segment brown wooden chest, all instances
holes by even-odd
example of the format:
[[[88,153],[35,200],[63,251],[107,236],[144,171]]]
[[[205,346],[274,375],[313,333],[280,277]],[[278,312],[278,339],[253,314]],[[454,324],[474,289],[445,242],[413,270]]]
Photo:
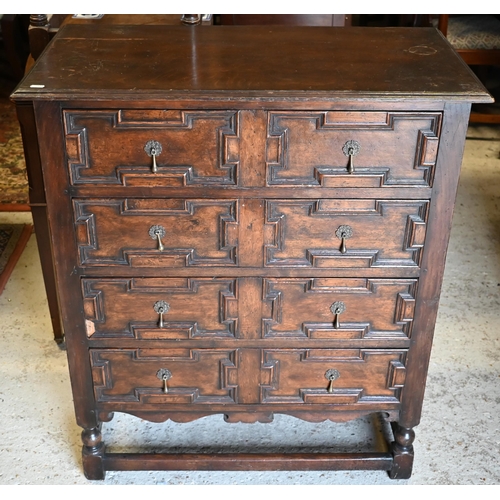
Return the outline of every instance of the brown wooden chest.
[[[471,102],[491,101],[488,94],[439,33],[432,29],[138,26],[108,27],[69,25],[63,28],[13,95],[22,125],[31,186],[31,204],[40,239],[45,227],[53,259],[78,424],[83,428],[83,466],[88,479],[102,479],[106,469],[381,469],[395,478],[408,478],[412,470],[414,430],[419,421],[464,142]],[[107,454],[100,427],[115,412],[126,412],[153,421],[190,421],[206,415],[223,414],[228,422],[270,422],[276,412],[311,421],[344,421],[376,413],[393,425],[394,439],[388,451],[362,454]]]

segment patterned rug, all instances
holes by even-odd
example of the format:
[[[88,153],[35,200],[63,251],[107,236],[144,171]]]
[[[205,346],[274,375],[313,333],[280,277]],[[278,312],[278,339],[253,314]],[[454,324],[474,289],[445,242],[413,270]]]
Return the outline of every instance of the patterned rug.
[[[28,184],[20,128],[16,115],[15,106],[7,99],[2,98],[0,101],[0,204],[28,204]]]
[[[33,226],[30,224],[0,224],[0,294],[2,293],[8,280],[28,241],[33,231]]]

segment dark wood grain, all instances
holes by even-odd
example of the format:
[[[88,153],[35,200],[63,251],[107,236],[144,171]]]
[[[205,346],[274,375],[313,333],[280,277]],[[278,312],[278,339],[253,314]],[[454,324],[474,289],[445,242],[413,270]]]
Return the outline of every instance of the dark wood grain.
[[[58,292],[55,275],[55,267],[51,241],[50,240],[50,234],[47,211],[46,205],[31,205],[31,212],[34,225],[36,229],[35,232],[43,277],[53,332],[56,343],[64,349],[64,331],[61,319]]]
[[[409,375],[403,396],[405,403],[402,409],[400,422],[403,427],[411,428],[419,423],[425,386],[423,375],[427,373],[443,277],[455,201],[467,127],[467,121],[470,111],[470,106],[466,104],[449,104],[446,109],[435,182],[435,195],[432,199],[428,224],[428,246],[422,260],[422,268],[414,322],[414,333],[408,363]]]
[[[75,239],[67,236],[73,232],[71,199],[67,195],[69,180],[64,167],[64,159],[60,152],[64,150],[63,131],[61,127],[54,128],[54,124],[60,123],[61,113],[60,103],[36,102],[34,108],[39,138],[40,156],[44,171],[45,187],[48,199],[47,210],[49,229],[50,246],[56,271],[55,275],[67,350],[68,361],[77,423],[87,431],[98,427],[99,423],[95,416],[92,379],[88,356],[88,348],[85,342],[86,332],[81,298],[80,279],[75,270],[74,259],[68,257],[77,255]]]
[[[21,103],[17,108],[17,115],[20,123],[29,187],[29,201],[34,224],[44,282],[52,326],[55,340],[60,346],[64,346],[64,332],[61,321],[58,295],[55,278],[55,268],[49,233],[47,210],[42,165],[39,150],[38,136],[33,105],[29,103]]]
[[[121,184],[125,186],[181,186],[212,185],[217,186],[234,185],[238,174],[237,167],[240,160],[239,147],[239,113],[233,111],[129,110],[129,109],[108,111],[70,110],[63,112],[66,131],[66,148],[72,185],[112,185]],[[157,141],[159,149],[156,158],[157,172],[152,172],[152,158],[144,148],[149,141]]]
[[[334,278],[300,279],[295,278],[267,278],[263,280],[262,331],[261,337],[288,340],[294,337],[316,339],[329,339],[332,346],[340,339],[366,339],[383,338],[387,341],[399,337],[410,337],[416,291],[417,280],[381,280]],[[344,309],[338,316],[332,310],[334,303],[342,303]]]
[[[97,403],[106,403],[136,405],[154,404],[158,409],[166,405],[238,404],[238,386],[246,380],[239,381],[237,376],[240,354],[238,350],[214,349],[145,349],[99,349],[90,351],[94,380],[94,391]],[[169,378],[165,386],[158,372],[163,369],[169,371]]]
[[[265,265],[271,267],[353,268],[388,267],[404,267],[419,266],[421,252],[425,239],[425,227],[428,205],[425,201],[375,200],[352,200],[273,200],[267,202],[265,218]],[[344,226],[350,228],[350,236],[344,240],[344,249],[342,243],[341,230]]]
[[[42,168],[38,146],[38,141],[36,125],[34,116],[33,105],[29,103],[23,103],[17,107],[17,116],[20,124],[21,132],[23,139],[23,144],[25,160],[28,165],[27,171],[29,187],[29,200],[30,204],[45,204],[46,200],[45,195]]]
[[[244,285],[243,280],[216,278],[141,278],[127,279],[83,279],[82,283],[87,332],[92,339],[113,338],[134,338],[140,340],[222,339],[239,338],[240,328],[237,320],[240,296],[243,300],[247,295],[240,290]],[[156,302],[165,301],[168,309],[162,317],[160,326],[160,314],[154,309]]]
[[[303,349],[281,349],[269,350],[262,351],[262,366],[261,383],[262,391],[261,402],[267,404],[281,403],[295,404],[300,403],[362,406],[398,402],[405,378],[405,370],[404,366],[406,351],[379,350]],[[332,381],[331,387],[327,377],[329,370],[335,370],[338,378]]]
[[[150,455],[109,453],[104,456],[104,465],[107,470],[239,470],[247,471],[256,470],[347,470],[351,469],[370,470],[389,470],[393,459],[389,453],[329,454],[211,454],[158,454]]]
[[[323,187],[361,187],[374,188],[386,186],[430,186],[432,182],[439,138],[441,113],[432,113],[334,112],[270,112],[268,119],[267,165],[267,180],[269,186],[281,185],[298,186],[319,185]],[[359,149],[352,158],[351,173],[349,169],[349,159],[344,146],[354,141]]]
[[[99,199],[75,200],[73,206],[76,227],[77,229],[80,265],[88,267],[97,266],[116,266],[176,268],[189,266],[194,267],[237,266],[238,206],[236,200],[200,200],[148,199]],[[155,227],[161,230],[160,241],[149,233]]]
[[[45,85],[35,93],[38,99],[77,97],[92,100],[111,95],[129,95],[132,99],[153,97],[159,93],[163,96],[201,93],[212,98],[219,93],[230,95],[272,92],[276,96],[297,95],[307,91],[307,98],[327,93],[342,97],[363,95],[390,99],[394,97],[427,97],[492,102],[483,87],[439,32],[431,28],[408,29],[404,28],[362,28],[336,29],[320,27],[206,26],[173,26],[166,29],[161,26],[130,26],[68,25],[61,29],[57,37],[14,94],[16,98],[32,98],[35,91],[30,85]],[[170,50],[156,50],[166,46]]]

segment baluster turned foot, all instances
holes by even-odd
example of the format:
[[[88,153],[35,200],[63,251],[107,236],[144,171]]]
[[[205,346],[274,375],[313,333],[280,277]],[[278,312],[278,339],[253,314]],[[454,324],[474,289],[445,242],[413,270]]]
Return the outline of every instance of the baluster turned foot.
[[[102,480],[105,476],[105,472],[103,466],[103,458],[105,447],[102,441],[101,426],[99,425],[98,427],[89,429],[83,429],[82,436],[83,447],[82,452],[84,473],[87,479],[94,480]]]
[[[395,441],[391,443],[391,450],[393,454],[393,466],[389,473],[390,479],[409,479],[411,475],[414,456],[413,443],[415,436],[413,429],[400,426],[395,423],[392,424]]]

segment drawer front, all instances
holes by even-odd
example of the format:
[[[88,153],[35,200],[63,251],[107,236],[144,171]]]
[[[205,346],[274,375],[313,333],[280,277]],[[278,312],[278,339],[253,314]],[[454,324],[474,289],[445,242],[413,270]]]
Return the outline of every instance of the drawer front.
[[[130,338],[141,340],[252,339],[280,339],[292,338],[344,340],[394,340],[411,338],[417,283],[416,279],[271,278],[83,278],[82,287],[87,334],[91,339]]]
[[[361,200],[323,199],[319,200],[267,200],[265,222],[266,230],[265,265],[272,267],[354,268],[415,267],[420,266],[421,252],[424,244],[429,201],[423,200],[383,200],[365,199]]]
[[[406,350],[312,349],[266,349],[244,352],[239,349],[151,349],[126,348],[122,349],[90,349],[90,357],[96,403],[114,403],[130,405],[264,403],[348,405],[385,404],[393,405],[399,403],[400,393],[405,381]],[[245,358],[255,360],[255,367],[239,368],[240,360]],[[240,391],[242,395],[241,402],[238,397]]]
[[[269,112],[268,122],[267,157],[267,185],[319,186],[324,187],[351,187],[432,186],[438,147],[441,118],[441,113],[369,112]]]
[[[405,370],[406,350],[374,350],[344,349],[340,350],[318,349],[267,349],[262,352],[261,398],[263,403],[284,403],[333,404],[342,405],[376,403],[399,403],[400,393],[405,381]]]
[[[76,185],[169,186],[209,185],[224,186],[236,184],[239,155],[239,122],[237,112],[229,111],[129,110],[64,110],[63,114],[67,160],[71,184]],[[152,144],[155,146],[157,171],[153,172]]]
[[[236,394],[237,390],[236,377],[238,350],[210,349],[90,349],[90,355],[96,401],[102,403],[154,404],[158,405],[179,404],[206,404],[233,403],[237,402]]]
[[[417,284],[417,280],[380,279],[314,278],[310,279],[294,278],[269,278],[264,280],[264,302],[267,307],[262,326],[264,338],[278,338],[299,337],[314,339],[394,339],[410,337],[414,312]]]
[[[237,219],[237,202],[233,200],[188,200],[166,199],[100,199],[84,200],[74,199],[73,205],[77,230],[78,257],[80,266],[116,266],[173,268],[195,266],[235,266],[237,262],[237,235],[233,235]]]
[[[87,334],[93,339],[106,338],[164,339],[235,338],[239,336],[237,317],[239,304],[238,293],[238,280],[230,278],[146,278],[104,279],[82,279],[82,287]]]

